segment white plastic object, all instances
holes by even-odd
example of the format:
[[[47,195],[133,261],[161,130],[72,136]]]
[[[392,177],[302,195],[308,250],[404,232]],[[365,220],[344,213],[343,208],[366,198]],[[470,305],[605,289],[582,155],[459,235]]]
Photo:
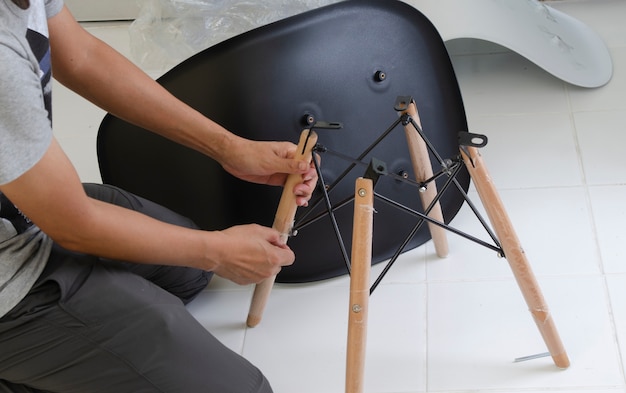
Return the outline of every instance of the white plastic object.
[[[599,35],[582,22],[537,0],[403,0],[420,11],[434,24],[444,41],[465,38],[479,39],[495,43],[518,53],[553,75],[573,85],[590,88],[602,86],[612,78],[613,68],[610,52]],[[131,50],[136,61],[147,68],[167,69],[196,53],[221,41],[259,26],[309,10],[333,3],[337,0],[143,0],[143,8],[130,28]]]
[[[461,38],[475,38],[495,43],[518,53],[553,75],[573,85],[590,88],[599,87],[609,82],[613,73],[613,66],[610,53],[601,37],[592,29],[580,21],[537,0],[405,0],[419,10],[431,20],[445,41]]]

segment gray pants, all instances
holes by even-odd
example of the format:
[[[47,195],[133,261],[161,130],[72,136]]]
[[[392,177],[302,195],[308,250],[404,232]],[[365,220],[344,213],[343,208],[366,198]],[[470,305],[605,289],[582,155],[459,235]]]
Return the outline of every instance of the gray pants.
[[[0,320],[0,392],[127,393],[155,392],[184,393],[272,393],[269,384],[260,371],[240,356],[224,346],[191,316],[185,307],[208,283],[211,275],[195,269],[144,265],[105,260],[88,255],[72,253],[55,246],[45,271],[27,297]],[[93,197],[130,208],[174,224],[193,227],[190,221],[168,210],[142,199],[109,186],[85,185],[87,192]]]

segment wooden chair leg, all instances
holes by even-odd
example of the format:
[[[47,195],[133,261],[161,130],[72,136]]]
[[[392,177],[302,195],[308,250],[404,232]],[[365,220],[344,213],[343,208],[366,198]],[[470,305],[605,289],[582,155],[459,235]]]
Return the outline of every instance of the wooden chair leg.
[[[556,366],[560,368],[569,368],[570,362],[539,286],[506,211],[493,183],[480,154],[474,146],[461,149],[461,154],[470,174],[496,235],[500,242],[506,258],[511,268],[531,313],[546,344]]]
[[[362,393],[364,389],[364,374],[368,315],[369,293],[369,279],[371,264],[373,228],[373,202],[374,198],[373,183],[372,179],[358,178],[356,182],[352,251],[352,266],[350,278],[350,291],[346,370],[346,393]]]
[[[428,150],[426,144],[417,132],[411,123],[404,126],[408,146],[413,168],[416,177],[416,181],[423,182],[433,177],[433,170]],[[442,258],[447,257],[449,250],[447,238],[445,229],[432,223],[428,222],[428,225],[437,255]],[[420,196],[423,208],[427,209],[436,197],[437,193],[437,187],[435,182],[433,181],[424,189],[420,191]],[[408,103],[408,109],[400,114],[408,114],[418,125],[421,129],[421,123],[415,102]],[[444,222],[443,211],[438,201],[430,212],[428,216],[440,222]]]
[[[302,181],[302,176],[298,174],[290,174],[286,180],[273,224],[273,228],[277,230],[282,234],[280,239],[283,244],[287,244],[287,239],[293,228],[295,215],[297,210],[296,198],[293,192],[293,187],[297,184]],[[248,327],[255,327],[260,323],[276,277],[274,276],[263,281],[255,286],[246,323]],[[301,134],[295,159],[311,162],[312,158],[312,150],[317,142],[317,135],[314,131],[308,130],[303,130]]]

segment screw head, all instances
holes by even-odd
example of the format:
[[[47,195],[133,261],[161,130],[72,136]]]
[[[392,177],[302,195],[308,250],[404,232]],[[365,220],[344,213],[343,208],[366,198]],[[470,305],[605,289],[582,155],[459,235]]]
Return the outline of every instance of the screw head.
[[[383,82],[387,77],[387,76],[386,72],[382,70],[378,70],[375,74],[374,79],[378,82]]]
[[[310,126],[314,124],[316,120],[314,115],[309,113],[305,113],[302,118],[302,121],[305,126]]]

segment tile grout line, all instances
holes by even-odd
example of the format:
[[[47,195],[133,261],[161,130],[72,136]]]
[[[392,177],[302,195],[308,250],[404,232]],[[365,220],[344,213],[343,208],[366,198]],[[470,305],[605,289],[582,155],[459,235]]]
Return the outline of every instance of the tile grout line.
[[[572,105],[570,89],[567,85],[565,85],[567,103],[569,110],[570,120],[572,128],[572,135],[574,140],[585,193],[585,197],[592,233],[594,237],[595,251],[602,279],[602,285],[605,299],[607,303],[611,328],[619,363],[622,382],[626,384],[626,371],[624,355],[621,350],[618,328],[615,317],[614,309],[609,286],[607,273],[606,273],[597,230],[597,225],[591,196],[590,187],[587,180],[582,153],[575,116],[575,112]]]

